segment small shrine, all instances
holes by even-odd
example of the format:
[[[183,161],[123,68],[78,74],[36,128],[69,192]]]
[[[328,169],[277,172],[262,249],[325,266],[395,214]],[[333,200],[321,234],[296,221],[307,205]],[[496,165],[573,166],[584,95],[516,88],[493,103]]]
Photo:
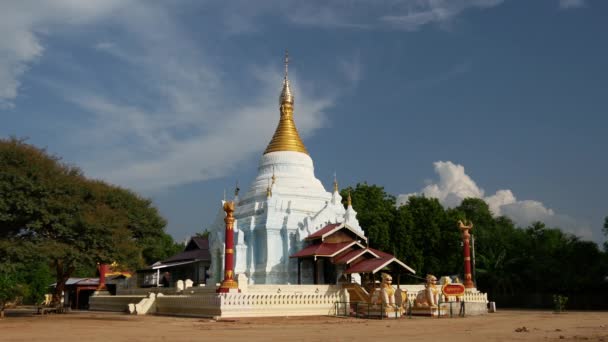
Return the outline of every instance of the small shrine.
[[[355,282],[361,283],[358,274],[375,274],[380,271],[389,268],[393,269],[393,273],[416,273],[413,269],[392,255],[367,246],[368,239],[360,232],[343,223],[330,224],[305,238],[308,245],[298,252],[289,257],[298,259],[298,284],[302,284],[302,279],[312,279],[312,284],[323,284],[352,283],[354,274],[356,278]],[[305,269],[310,272],[304,274],[302,264],[309,264]]]

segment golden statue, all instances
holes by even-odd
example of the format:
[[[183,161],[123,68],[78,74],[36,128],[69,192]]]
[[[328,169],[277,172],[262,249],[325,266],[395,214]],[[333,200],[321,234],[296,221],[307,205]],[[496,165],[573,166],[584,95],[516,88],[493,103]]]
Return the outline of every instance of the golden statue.
[[[458,220],[458,226],[461,230],[468,229],[472,229],[473,227],[473,223],[470,221],[465,220],[464,223],[462,220]],[[468,226],[467,224],[468,222]]]
[[[223,210],[227,213],[227,216],[231,216],[231,213],[234,212],[235,208],[235,203],[232,201],[226,201],[223,206]]]
[[[439,298],[439,291],[436,285],[437,279],[434,275],[428,274],[426,277],[425,289],[420,291],[419,292],[416,297],[414,305],[415,308],[425,308],[430,307],[434,308],[437,307]]]
[[[390,306],[395,307],[395,291],[392,285],[392,276],[386,273],[381,274],[382,279],[381,288],[381,299],[383,304]]]

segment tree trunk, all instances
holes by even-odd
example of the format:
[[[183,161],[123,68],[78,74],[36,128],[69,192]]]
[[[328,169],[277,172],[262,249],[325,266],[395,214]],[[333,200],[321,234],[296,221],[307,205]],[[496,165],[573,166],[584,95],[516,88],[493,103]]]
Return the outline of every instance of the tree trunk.
[[[1,306],[0,304],[0,319],[4,319],[5,315],[5,311],[4,304],[3,302]]]
[[[60,305],[64,294],[65,288],[66,283],[69,278],[73,272],[75,268],[72,266],[70,266],[65,269],[63,260],[56,259],[54,263],[56,267],[56,285],[52,300],[52,305]]]

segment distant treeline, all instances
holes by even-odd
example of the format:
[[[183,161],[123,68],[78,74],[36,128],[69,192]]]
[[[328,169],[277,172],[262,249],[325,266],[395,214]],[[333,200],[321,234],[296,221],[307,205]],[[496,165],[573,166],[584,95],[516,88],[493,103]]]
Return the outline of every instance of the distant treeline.
[[[410,197],[405,205],[397,207],[395,197],[389,194],[381,187],[364,183],[341,190],[344,200],[351,192],[353,208],[358,212],[358,219],[370,241],[371,246],[394,254],[416,270],[418,277],[430,273],[438,276],[459,274],[462,280],[463,266],[462,241],[457,224],[458,220],[470,220],[475,225],[471,232],[475,239],[475,272],[477,288],[486,293],[501,307],[546,307],[551,305],[554,295],[570,297],[565,307],[575,309],[608,309],[608,300],[590,300],[608,292],[608,257],[606,244],[600,249],[597,244],[564,232],[556,227],[547,227],[543,222],[536,222],[528,227],[517,227],[512,220],[504,216],[494,218],[488,206],[482,199],[466,198],[459,207],[446,209],[436,199],[418,196]],[[418,283],[419,279],[411,277],[401,277],[401,282]],[[603,231],[608,233],[608,216]]]

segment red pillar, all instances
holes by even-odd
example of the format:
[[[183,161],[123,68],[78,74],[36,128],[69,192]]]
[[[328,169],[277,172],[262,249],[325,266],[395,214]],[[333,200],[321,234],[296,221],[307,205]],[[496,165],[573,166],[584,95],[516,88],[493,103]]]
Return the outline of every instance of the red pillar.
[[[234,279],[234,231],[233,229],[235,220],[233,215],[234,209],[234,202],[230,201],[229,202],[225,202],[223,208],[226,213],[226,216],[224,220],[226,224],[225,235],[225,262],[224,279],[221,285],[218,289],[217,292],[223,293],[228,292],[232,289],[238,290],[238,283]]]
[[[466,225],[459,221],[459,228],[462,233],[463,244],[464,264],[464,284],[465,288],[474,288],[475,286],[472,280],[471,268],[470,245],[470,235],[469,230],[473,228],[473,224],[469,222],[469,225]]]
[[[99,278],[99,285],[97,290],[106,290],[106,288],[105,279],[108,268],[108,265],[106,264],[102,264],[98,263],[97,266],[98,266]]]

